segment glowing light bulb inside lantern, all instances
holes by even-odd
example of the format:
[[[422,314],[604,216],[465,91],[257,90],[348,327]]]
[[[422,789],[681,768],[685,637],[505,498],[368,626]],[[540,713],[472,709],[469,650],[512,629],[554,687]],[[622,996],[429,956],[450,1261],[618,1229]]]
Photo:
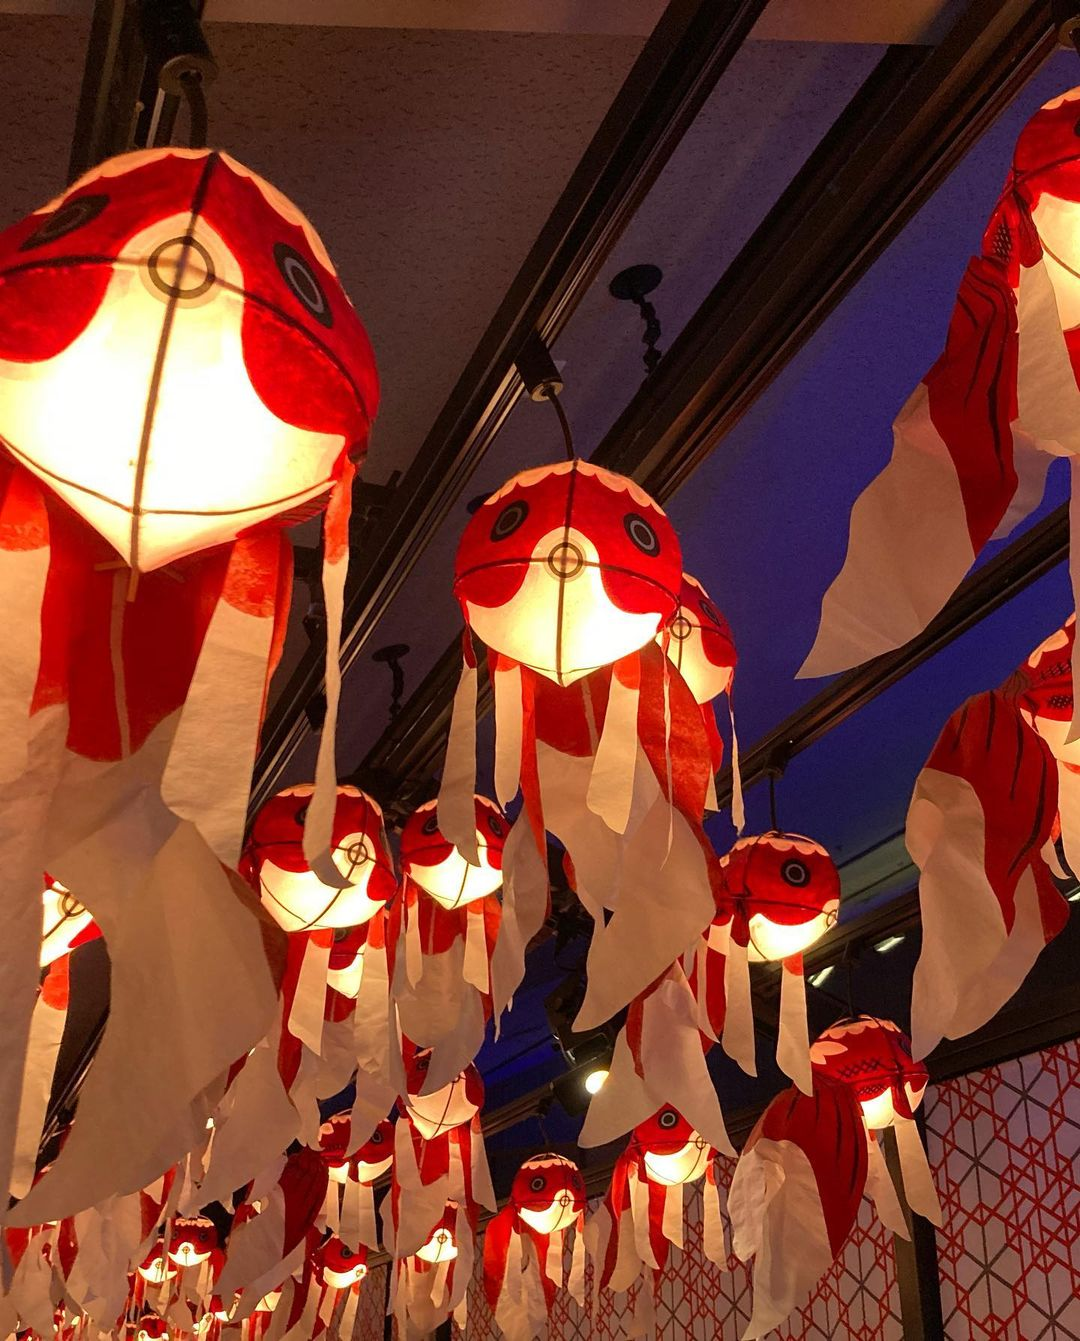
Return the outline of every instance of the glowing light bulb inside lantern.
[[[42,896],[43,904],[43,919],[40,958],[41,967],[46,967],[74,947],[75,942],[91,927],[92,915],[63,884],[47,876]]]
[[[497,892],[502,883],[502,851],[510,827],[495,803],[481,796],[475,796],[478,865],[471,864],[439,831],[435,800],[417,808],[402,830],[400,852],[403,873],[442,907],[451,909],[463,906]]]
[[[448,1085],[427,1095],[420,1094],[430,1062],[431,1049],[424,1049],[416,1052],[406,1066],[407,1090],[404,1105],[405,1112],[422,1138],[431,1139],[471,1121],[482,1105],[484,1092],[482,1080],[476,1068],[471,1064]]]
[[[540,1234],[553,1234],[565,1229],[575,1222],[585,1205],[585,1186],[578,1167],[570,1159],[549,1153],[534,1157],[523,1164],[516,1175],[511,1189],[510,1200],[522,1221]]]
[[[320,240],[294,205],[240,164],[217,152],[168,148],[121,156],[92,170],[58,199],[7,232],[8,248],[25,262],[18,276],[5,263],[4,329],[13,333],[0,360],[0,428],[7,448],[113,545],[125,564],[145,572],[233,539],[284,512],[318,508],[336,478],[344,455],[364,440],[378,395],[367,337],[340,287]]]
[[[898,1120],[909,1120],[923,1098],[929,1074],[924,1064],[912,1059],[910,1040],[893,1022],[866,1016],[835,1025],[823,1032],[811,1047],[811,1062],[814,1070],[846,1085],[854,1092],[867,1126],[870,1130],[881,1130],[895,1125]]]
[[[256,816],[245,851],[244,870],[258,887],[264,907],[287,932],[318,928],[353,928],[368,921],[394,892],[395,881],[383,831],[382,812],[375,802],[353,786],[339,787],[332,833],[331,858],[343,877],[350,882],[346,889],[334,889],[324,884],[310,868],[303,856],[303,831],[313,787],[305,784],[284,790],[265,804]]]
[[[522,472],[478,508],[463,535],[455,562],[455,591],[468,624],[490,648],[557,682],[566,685],[647,645],[674,610],[681,577],[681,555],[675,533],[663,512],[633,481],[578,460]]]

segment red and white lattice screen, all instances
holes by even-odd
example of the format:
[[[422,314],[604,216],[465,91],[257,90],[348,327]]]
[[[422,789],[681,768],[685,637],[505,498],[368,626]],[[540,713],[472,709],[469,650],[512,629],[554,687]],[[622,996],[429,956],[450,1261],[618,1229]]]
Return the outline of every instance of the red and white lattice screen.
[[[1080,1341],[1080,1107],[1080,1044],[1073,1043],[931,1088],[927,1100],[930,1160],[940,1192],[946,1222],[937,1242],[947,1341]],[[891,1236],[878,1223],[865,1200],[856,1227],[840,1257],[805,1308],[773,1337],[777,1341],[902,1341],[903,1331]],[[687,1196],[685,1252],[673,1251],[657,1304],[656,1341],[738,1341],[750,1317],[750,1272],[732,1257],[725,1272],[707,1261],[701,1251],[701,1194]],[[550,1341],[623,1341],[633,1307],[606,1298],[592,1317],[562,1295],[551,1318]],[[384,1270],[379,1268],[370,1275],[352,1341],[383,1341]],[[470,1317],[465,1341],[499,1341],[477,1281],[470,1293]],[[587,1271],[587,1297],[591,1297],[591,1272]]]

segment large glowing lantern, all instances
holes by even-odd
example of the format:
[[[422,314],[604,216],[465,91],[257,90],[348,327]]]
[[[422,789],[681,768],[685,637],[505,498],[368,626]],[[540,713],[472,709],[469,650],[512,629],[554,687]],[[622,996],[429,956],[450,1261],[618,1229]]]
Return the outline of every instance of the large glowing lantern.
[[[584,1209],[586,1200],[584,1182],[577,1164],[562,1156],[551,1153],[538,1155],[526,1161],[515,1176],[510,1195],[510,1203],[522,1221],[539,1234],[550,1234],[562,1231],[575,1222]]]
[[[318,1269],[322,1282],[330,1288],[339,1290],[346,1289],[363,1281],[367,1273],[367,1254],[364,1248],[353,1249],[333,1235],[319,1250]]]
[[[423,1139],[429,1140],[470,1123],[482,1107],[484,1095],[483,1083],[477,1069],[471,1064],[448,1085],[429,1094],[421,1094],[430,1060],[430,1049],[416,1051],[406,1066],[407,1093],[403,1105],[405,1114]]]
[[[180,1266],[190,1267],[208,1260],[219,1245],[217,1229],[213,1221],[205,1217],[179,1217],[174,1220],[168,1255],[171,1261]]]
[[[460,542],[455,567],[455,591],[468,624],[489,647],[562,685],[644,647],[675,608],[681,575],[681,553],[675,533],[663,512],[633,481],[578,460],[526,471],[514,477],[477,509]]]
[[[325,500],[345,454],[364,443],[377,394],[368,340],[311,225],[279,192],[224,154],[203,150],[161,149],[125,155],[95,168],[57,199],[0,237],[0,268],[5,274],[0,312],[0,434],[9,450],[103,535],[130,567],[147,571],[231,539],[266,520],[304,515]]]
[[[1080,351],[1075,334],[1080,324],[1080,192],[1078,188],[1080,88],[1045,103],[1026,125],[1015,146],[1011,170],[983,235],[981,253],[968,262],[943,351],[895,420],[893,449],[888,463],[854,504],[846,563],[823,599],[820,632],[802,673],[819,675],[834,672],[899,646],[923,630],[945,604],[985,545],[1019,525],[1040,501],[1045,470],[1055,456],[1080,456]],[[1074,606],[1079,603],[1080,565],[1072,563]],[[1074,533],[1071,552],[1080,550]]]
[[[442,907],[453,909],[493,894],[502,884],[502,850],[510,826],[495,803],[481,796],[475,796],[476,862],[469,861],[439,830],[436,800],[430,801],[413,812],[402,829],[400,848],[402,872]]]
[[[880,1130],[894,1126],[898,1119],[910,1120],[921,1101],[929,1078],[926,1066],[912,1059],[910,1041],[893,1022],[870,1017],[861,1017],[833,1025],[820,1036],[811,1049],[814,1070],[851,1088],[869,1130]]]
[[[338,787],[331,839],[331,858],[346,887],[328,887],[310,867],[304,855],[304,829],[314,790],[310,784],[287,788],[262,806],[253,824],[244,857],[246,871],[259,890],[263,904],[279,924],[288,931],[353,927],[369,920],[393,893],[395,882],[380,809],[372,799],[351,785]]]
[[[719,862],[718,913],[706,939],[704,973],[697,990],[704,990],[714,1028],[722,1027],[723,1047],[749,1074],[757,1074],[747,963],[780,962],[781,966],[781,1013],[777,1052],[778,1063],[806,1094],[811,1091],[802,952],[816,943],[835,924],[840,900],[840,877],[835,865],[823,846],[801,835],[775,831],[739,840]],[[708,981],[710,977],[722,977],[722,991]]]

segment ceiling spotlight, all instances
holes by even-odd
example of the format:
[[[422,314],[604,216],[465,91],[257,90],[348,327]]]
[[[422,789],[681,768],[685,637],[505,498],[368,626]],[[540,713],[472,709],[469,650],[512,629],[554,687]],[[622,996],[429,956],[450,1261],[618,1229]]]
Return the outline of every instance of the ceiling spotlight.
[[[873,947],[876,952],[883,954],[888,953],[903,943],[905,937],[902,935],[889,936],[878,942]]]
[[[1079,885],[1066,896],[1069,902],[1080,902],[1080,885]]]
[[[808,976],[808,981],[811,986],[819,989],[834,971],[836,965],[828,965]]]
[[[596,1068],[586,1074],[583,1083],[586,1090],[591,1096],[595,1096],[603,1086],[607,1079],[609,1074],[609,1070],[602,1068]]]

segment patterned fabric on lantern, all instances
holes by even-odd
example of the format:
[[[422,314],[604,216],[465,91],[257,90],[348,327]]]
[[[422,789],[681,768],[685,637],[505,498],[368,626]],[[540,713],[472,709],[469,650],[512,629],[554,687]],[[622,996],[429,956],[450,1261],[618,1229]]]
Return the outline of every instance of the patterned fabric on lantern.
[[[293,568],[283,527],[326,508],[324,582],[328,614],[327,719],[320,743],[316,816],[306,835],[311,862],[327,874],[340,625],[352,480],[377,406],[378,387],[370,344],[312,227],[291,203],[250,171],[217,151],[164,148],[125,155],[99,165],[55,200],[0,235],[0,616],[11,631],[0,657],[6,691],[0,733],[0,854],[5,870],[5,951],[11,970],[0,1023],[6,1043],[0,1082],[0,1185],[7,1190],[16,1111],[36,982],[38,881],[44,862],[85,904],[109,941],[113,994],[106,1036],[80,1097],[80,1123],[51,1172],[13,1213],[31,1223],[83,1208],[160,1175],[160,1149],[192,1148],[206,1113],[192,1101],[250,1047],[273,1008],[275,985],[261,926],[223,868],[237,862],[269,675],[280,658]],[[169,1037],[182,1028],[189,1040],[184,1071],[165,1048],[153,1057],[109,1044],[109,1037]],[[152,959],[173,990],[155,995],[121,990]],[[192,936],[174,928],[177,911],[200,931],[198,965],[191,960]]]
[[[387,1245],[397,1259],[411,1257],[424,1243],[432,1225],[448,1201],[455,1202],[474,1233],[481,1208],[496,1209],[478,1114],[485,1098],[480,1074],[472,1064],[443,1088],[424,1094],[431,1061],[431,1049],[420,1049],[405,1040],[405,1092],[398,1101],[402,1119],[396,1123],[393,1175],[389,1200],[389,1218],[383,1209],[383,1230]]]
[[[465,667],[457,694],[438,806],[440,828],[469,860],[474,860],[475,711],[476,673],[473,633],[486,642],[495,703],[495,793],[504,806],[520,791],[524,809],[505,846],[502,932],[491,965],[495,1014],[505,1009],[523,975],[523,950],[548,915],[547,831],[561,841],[574,872],[574,889],[594,920],[587,993],[577,1027],[590,1029],[609,1019],[665,971],[709,921],[713,911],[702,822],[712,755],[700,707],[656,639],[676,609],[682,579],[679,543],[664,513],[634,482],[574,459],[518,474],[477,509],[461,539],[455,565],[455,590],[466,622]]]
[[[1078,187],[1080,88],[1045,103],[1027,123],[1017,142],[1006,184],[983,234],[981,253],[968,262],[943,351],[894,422],[894,445],[889,463],[856,501],[853,510],[845,565],[823,598],[820,630],[802,674],[830,674],[899,646],[923,630],[944,605],[989,540],[1006,535],[1039,506],[1048,465],[1055,456],[1068,457],[1074,478],[1080,461],[1080,341],[1080,191]],[[1075,607],[1080,590],[1080,543],[1072,537],[1070,567]]]
[[[400,851],[403,885],[388,912],[388,941],[391,952],[392,992],[402,1033],[419,1045],[432,1049],[427,1080],[428,1088],[441,1088],[473,1061],[483,1041],[485,1025],[492,1012],[490,967],[502,911],[496,892],[502,882],[502,850],[511,826],[494,803],[480,796],[474,797],[476,865],[471,863],[440,831],[434,800],[412,813],[402,829]]]
[[[679,592],[678,606],[658,636],[658,640],[701,708],[703,721],[710,741],[713,774],[719,771],[723,756],[723,745],[717,729],[713,701],[722,694],[727,694],[732,738],[732,773],[733,779],[732,818],[737,831],[742,832],[744,815],[732,694],[737,655],[730,627],[699,581],[684,572]],[[710,785],[706,809],[718,810],[714,786]]]
[[[580,1306],[584,1301],[584,1215],[586,1196],[584,1181],[576,1164],[560,1155],[549,1153],[529,1158],[515,1175],[507,1206],[487,1224],[484,1239],[484,1287],[489,1306],[507,1341],[529,1341],[537,1334],[543,1334],[558,1290],[566,1286]],[[564,1280],[564,1234],[575,1228],[570,1279]]]
[[[717,1152],[672,1105],[667,1104],[633,1129],[628,1143],[616,1162],[607,1194],[588,1222],[587,1233],[599,1287],[622,1293],[638,1282],[636,1305],[637,1325],[649,1325],[653,1316],[656,1290],[672,1244],[683,1247],[683,1187],[705,1177],[703,1248],[709,1260],[722,1265],[726,1260],[714,1162]]]
[[[781,1010],[776,1056],[779,1066],[806,1094],[811,1091],[802,954],[835,925],[840,901],[840,877],[835,865],[823,846],[801,835],[775,831],[739,840],[720,861],[717,894],[717,915],[697,953],[695,989],[710,1032],[749,1075],[757,1074],[748,963],[779,963],[781,967]]]

